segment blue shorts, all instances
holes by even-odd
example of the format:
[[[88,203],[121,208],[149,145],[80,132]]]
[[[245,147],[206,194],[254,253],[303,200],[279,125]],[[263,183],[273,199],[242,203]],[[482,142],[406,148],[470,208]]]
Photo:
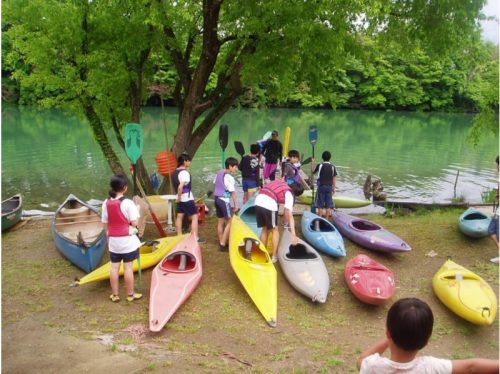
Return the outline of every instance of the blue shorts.
[[[114,263],[118,263],[122,261],[122,259],[124,263],[127,262],[131,262],[136,259],[138,258],[139,250],[137,249],[134,251],[130,252],[121,254],[112,252],[109,252],[111,262]]]
[[[317,194],[315,200],[315,204],[316,208],[325,209],[325,208],[329,209],[333,209],[334,207],[333,199],[332,195],[333,189],[332,185],[321,185],[319,186],[318,187]]]
[[[499,240],[499,216],[495,214],[490,223],[488,229],[488,233],[491,237],[491,235],[496,235],[497,240]]]
[[[244,192],[246,192],[253,189],[255,190],[257,187],[257,181],[254,179],[249,179],[243,178],[242,181],[242,187]],[[250,191],[253,192],[255,191]]]
[[[177,205],[177,209],[176,207],[177,213],[187,214],[185,215],[189,216],[192,216],[198,214],[198,211],[195,204],[194,200],[190,200],[186,202],[178,202]]]
[[[216,215],[218,218],[222,218],[229,219],[232,217],[232,212],[230,203],[223,200],[219,197],[216,197],[215,200]]]

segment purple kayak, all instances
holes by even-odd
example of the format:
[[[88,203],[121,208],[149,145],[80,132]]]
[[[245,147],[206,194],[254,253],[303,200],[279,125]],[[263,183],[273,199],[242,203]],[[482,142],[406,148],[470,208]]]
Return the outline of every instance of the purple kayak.
[[[378,225],[371,221],[346,214],[335,210],[332,215],[332,221],[334,225],[342,235],[361,246],[375,251],[390,252],[407,252],[411,251],[411,247],[400,238]]]

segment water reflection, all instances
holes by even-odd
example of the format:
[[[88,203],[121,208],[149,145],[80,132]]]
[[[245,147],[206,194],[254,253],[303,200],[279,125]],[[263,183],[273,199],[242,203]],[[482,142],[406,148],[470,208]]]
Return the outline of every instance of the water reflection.
[[[262,137],[267,130],[278,129],[282,141],[286,126],[292,127],[290,149],[297,149],[307,157],[313,154],[308,139],[309,126],[314,123],[318,128],[318,141],[314,151],[318,161],[323,150],[330,150],[340,173],[338,187],[341,193],[356,197],[363,197],[362,187],[368,173],[382,178],[389,199],[420,201],[445,201],[453,198],[456,175],[460,171],[456,193],[472,202],[481,202],[481,192],[494,186],[496,181],[495,158],[498,153],[498,137],[482,140],[478,149],[464,142],[472,120],[471,115],[457,114],[374,112],[363,111],[335,112],[324,110],[309,111],[280,109],[230,111],[220,122],[229,124],[229,143],[225,155],[239,157],[232,144],[236,140],[242,141],[247,151],[251,143]],[[53,209],[71,192],[84,199],[103,199],[107,194],[110,172],[101,152],[88,127],[80,118],[62,111],[8,106],[2,107],[2,191],[4,197],[20,191],[25,195],[26,208],[38,208],[40,203],[48,203]],[[159,151],[172,144],[176,128],[176,113],[170,108],[166,115],[166,137],[160,108],[146,108],[142,123],[144,127],[144,160],[151,172],[156,169],[154,158]],[[212,187],[213,176],[221,166],[221,152],[215,129],[205,141],[197,153],[192,166],[195,193],[199,197]],[[112,143],[124,165],[130,163],[117,144]]]

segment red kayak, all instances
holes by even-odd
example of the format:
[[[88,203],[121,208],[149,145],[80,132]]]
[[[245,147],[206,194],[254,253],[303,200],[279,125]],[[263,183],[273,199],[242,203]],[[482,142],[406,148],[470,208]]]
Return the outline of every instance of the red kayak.
[[[201,251],[195,235],[191,233],[170,252],[154,269],[152,274],[150,291],[149,324],[150,331],[157,332],[161,330],[176,311],[185,301],[196,288],[200,281],[202,276],[202,262]]]
[[[393,297],[395,290],[395,279],[392,271],[369,257],[361,254],[353,258],[346,264],[345,271],[345,279],[349,288],[357,298],[366,303],[374,305],[380,305]]]

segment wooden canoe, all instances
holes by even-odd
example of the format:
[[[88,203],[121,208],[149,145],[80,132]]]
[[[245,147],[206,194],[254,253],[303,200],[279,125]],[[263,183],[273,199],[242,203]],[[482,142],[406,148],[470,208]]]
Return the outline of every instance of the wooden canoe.
[[[231,265],[233,270],[248,294],[268,324],[272,327],[277,326],[277,273],[266,247],[259,240],[255,233],[243,222],[239,216],[233,216],[232,219],[229,238],[229,256]]]
[[[337,257],[342,257],[346,255],[344,243],[342,236],[332,223],[325,219],[309,211],[304,211],[301,220],[301,225],[302,233],[307,242],[320,251],[329,255]]]
[[[337,210],[332,213],[332,219],[333,223],[343,236],[348,238],[361,246],[372,250],[386,252],[407,252],[411,251],[411,247],[407,243],[397,236],[393,234],[379,225],[371,221],[346,214]]]
[[[22,216],[22,198],[21,194],[17,194],[7,199],[2,201],[1,208],[1,226],[2,232],[9,229],[20,221]]]
[[[328,295],[329,287],[329,276],[325,265],[321,257],[315,249],[299,238],[297,245],[291,245],[291,232],[285,229],[281,235],[278,250],[278,260],[285,276],[294,289],[314,302],[325,303]]]
[[[180,242],[185,239],[186,235],[177,235],[175,236],[169,236],[157,239],[153,241],[148,241],[143,243],[139,250],[141,269],[146,269],[156,265]],[[75,286],[109,279],[111,267],[111,262],[107,262],[107,263],[96,269],[75,282],[73,285]],[[132,262],[133,272],[137,272],[140,266],[137,259]],[[123,263],[121,263],[119,271],[120,276],[124,274],[124,270]]]
[[[99,213],[95,208],[79,199],[71,193],[55,212],[52,224],[52,234],[56,247],[62,255],[79,268],[88,273],[94,270],[99,264],[103,256],[106,246],[107,240],[104,225],[101,221],[101,217]]]
[[[149,315],[149,325],[150,331],[157,332],[162,329],[171,317],[193,292],[196,288],[201,280],[203,271],[201,250],[195,234],[191,233],[172,250],[154,269],[152,273],[150,292]]]
[[[386,267],[365,255],[360,254],[348,261],[345,268],[344,277],[348,287],[355,296],[363,302],[374,305],[379,305],[385,303],[393,297],[395,290],[395,280],[393,272]]]
[[[435,274],[432,281],[433,289],[436,295],[441,301],[446,306],[455,313],[466,320],[477,325],[490,325],[494,322],[497,311],[497,298],[493,290],[483,278],[469,270],[459,265],[451,260],[447,260]]]

